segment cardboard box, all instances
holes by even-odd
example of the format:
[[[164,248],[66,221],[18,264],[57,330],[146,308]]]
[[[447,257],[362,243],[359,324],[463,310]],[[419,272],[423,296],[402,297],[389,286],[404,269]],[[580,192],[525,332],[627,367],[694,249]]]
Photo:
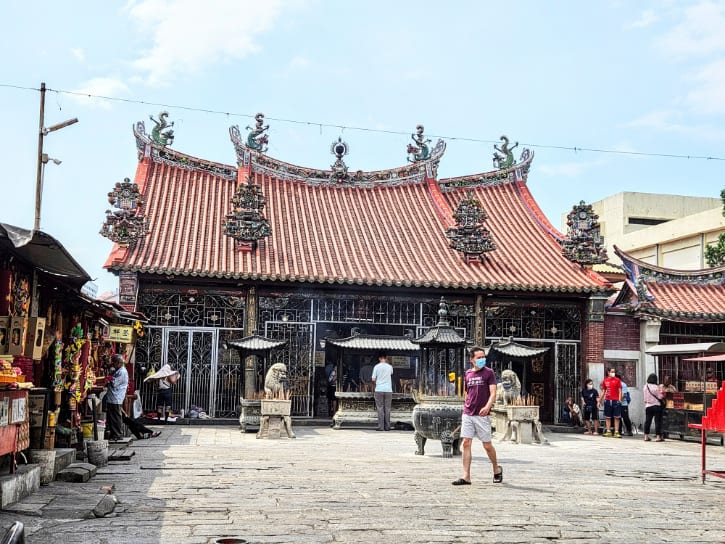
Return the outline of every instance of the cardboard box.
[[[46,322],[46,318],[43,317],[28,318],[27,335],[25,349],[25,356],[37,360],[41,359],[43,355],[43,345]]]
[[[8,353],[10,318],[9,316],[0,316],[0,355]]]
[[[12,317],[10,321],[10,329],[9,338],[8,353],[12,355],[22,355],[25,337],[26,317]]]

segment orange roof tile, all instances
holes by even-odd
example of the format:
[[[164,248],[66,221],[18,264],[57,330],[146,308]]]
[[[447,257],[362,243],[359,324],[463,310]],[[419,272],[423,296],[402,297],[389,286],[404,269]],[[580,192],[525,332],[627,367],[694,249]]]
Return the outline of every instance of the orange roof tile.
[[[489,217],[486,223],[493,235],[497,249],[487,254],[484,263],[466,263],[460,254],[449,246],[444,232],[453,223],[449,214],[465,194],[465,188],[451,188],[433,178],[429,167],[427,174],[416,174],[413,167],[396,170],[395,183],[338,185],[279,178],[268,166],[270,159],[257,167],[254,160],[240,168],[240,180],[250,170],[268,201],[263,213],[271,224],[271,235],[261,240],[253,251],[238,251],[232,238],[223,233],[223,219],[232,210],[232,199],[237,182],[228,172],[234,168],[193,159],[166,149],[161,160],[158,153],[142,155],[136,181],[143,189],[150,233],[125,252],[113,251],[105,266],[112,270],[128,270],[149,273],[254,280],[369,285],[410,286],[588,293],[606,291],[611,287],[606,280],[565,259],[549,225],[542,224],[542,215],[522,181],[505,181],[473,188]]]
[[[622,260],[627,279],[626,284],[617,298],[614,305],[624,305],[639,314],[655,315],[673,321],[710,322],[725,322],[725,266],[709,269],[688,271],[671,269],[648,264],[627,254],[615,246],[615,252]]]

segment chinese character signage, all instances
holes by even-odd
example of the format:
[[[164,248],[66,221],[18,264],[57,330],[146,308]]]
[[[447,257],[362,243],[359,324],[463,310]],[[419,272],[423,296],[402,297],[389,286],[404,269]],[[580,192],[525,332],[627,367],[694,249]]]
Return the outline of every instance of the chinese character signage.
[[[137,284],[137,276],[135,272],[121,271],[119,274],[119,303],[125,308],[131,310],[135,308],[138,285]]]
[[[133,327],[131,326],[111,324],[109,327],[109,332],[108,341],[112,342],[127,343],[133,343]]]

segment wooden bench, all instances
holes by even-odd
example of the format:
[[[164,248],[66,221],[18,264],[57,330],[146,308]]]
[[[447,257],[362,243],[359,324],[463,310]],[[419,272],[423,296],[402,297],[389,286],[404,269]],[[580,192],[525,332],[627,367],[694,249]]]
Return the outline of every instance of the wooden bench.
[[[725,382],[723,382],[722,387],[718,390],[716,399],[714,399],[711,406],[703,417],[700,424],[690,423],[687,427],[700,430],[701,436],[701,473],[702,483],[704,484],[707,475],[713,476],[721,478],[725,478],[725,470],[708,470],[706,467],[706,458],[707,436],[707,432],[725,433]]]

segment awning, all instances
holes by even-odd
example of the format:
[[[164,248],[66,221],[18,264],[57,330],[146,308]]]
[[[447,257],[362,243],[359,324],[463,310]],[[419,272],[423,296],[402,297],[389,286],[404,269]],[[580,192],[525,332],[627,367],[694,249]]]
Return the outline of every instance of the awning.
[[[68,280],[73,284],[79,287],[91,280],[87,272],[79,265],[58,240],[41,231],[33,231],[0,222],[0,250],[16,255],[20,259],[42,272]]]
[[[549,347],[537,348],[532,347],[517,343],[512,340],[506,340],[495,343],[490,346],[490,349],[501,353],[511,357],[528,358],[540,355],[546,352],[550,349]]]
[[[718,362],[725,361],[725,353],[722,354],[706,356],[699,357],[687,358],[681,359],[684,361],[691,361],[714,362]]]
[[[227,349],[235,349],[246,352],[256,352],[261,353],[284,346],[289,341],[285,340],[276,340],[257,335],[253,335],[237,340],[228,340],[224,342],[224,347]]]
[[[656,345],[646,350],[646,353],[652,355],[677,355],[693,353],[725,353],[725,343],[721,342],[713,342],[709,343],[696,343],[686,344]]]
[[[383,335],[370,335],[361,334],[339,339],[325,338],[326,343],[348,350],[367,351],[388,351],[392,352],[403,351],[419,351],[419,346],[415,344],[407,337]]]

